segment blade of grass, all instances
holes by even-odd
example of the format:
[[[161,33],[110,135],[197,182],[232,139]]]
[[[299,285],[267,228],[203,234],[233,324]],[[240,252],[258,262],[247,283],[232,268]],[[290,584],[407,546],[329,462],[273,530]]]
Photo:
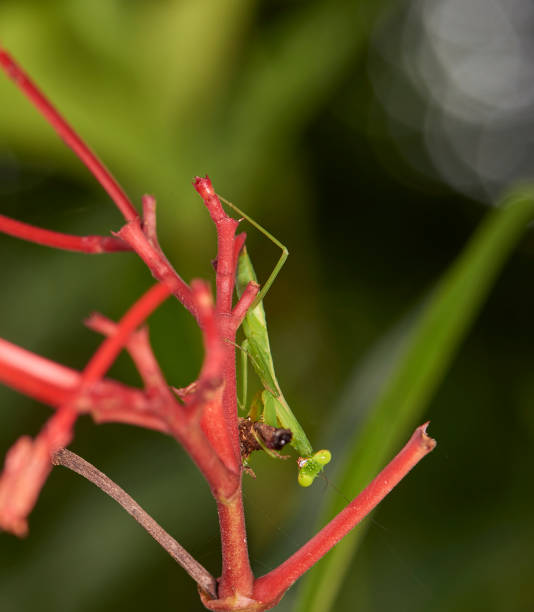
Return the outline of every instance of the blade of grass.
[[[456,260],[441,279],[422,311],[418,322],[414,327],[411,339],[370,412],[366,423],[353,439],[341,486],[342,490],[354,494],[363,488],[383,465],[409,429],[418,420],[445,373],[478,312],[504,263],[527,225],[534,217],[534,186],[524,186],[505,196],[497,208],[489,214]],[[358,526],[307,575],[297,598],[295,610],[299,612],[327,612],[331,610],[364,530]],[[333,499],[322,518],[324,522],[340,510],[340,499]]]

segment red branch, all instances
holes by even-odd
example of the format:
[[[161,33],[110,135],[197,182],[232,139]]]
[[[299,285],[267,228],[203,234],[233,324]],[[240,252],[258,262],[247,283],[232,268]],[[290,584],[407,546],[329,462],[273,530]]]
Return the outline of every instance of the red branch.
[[[134,219],[139,215],[123,190],[104,165],[53,106],[6,50],[0,48],[0,66],[41,113],[58,134],[80,159],[106,191],[128,222]]]
[[[74,425],[79,414],[90,412],[96,422],[124,422],[158,430],[172,435],[181,442],[208,482],[217,504],[221,534],[223,567],[216,598],[213,582],[208,574],[209,593],[201,592],[203,603],[212,610],[265,610],[274,606],[288,588],[369,513],[436,444],[426,433],[426,425],[419,427],[406,445],[384,470],[338,515],[305,545],[276,569],[255,581],[249,563],[241,485],[242,465],[239,446],[235,368],[235,333],[260,290],[256,283],[249,283],[236,305],[232,306],[237,260],[247,235],[235,235],[239,222],[226,214],[209,178],[196,177],[194,184],[215,224],[217,235],[216,300],[214,305],[209,285],[201,280],[187,285],[170,264],[159,245],[156,230],[156,201],[152,196],[144,195],[142,221],[125,193],[102,163],[60,115],[6,51],[0,49],[0,66],[41,113],[105,189],[128,222],[114,237],[74,236],[42,229],[0,215],[0,231],[43,245],[91,253],[132,249],[141,257],[159,283],[147,291],[116,324],[99,315],[92,315],[87,325],[107,336],[80,374],[0,339],[0,381],[57,409],[34,441],[25,436],[19,439],[8,453],[0,481],[0,526],[22,536],[27,532],[27,517],[51,468],[51,456],[71,441]],[[183,402],[178,402],[166,382],[151,348],[147,329],[136,329],[172,292],[196,318],[203,333],[205,356],[198,380],[177,393]],[[103,377],[124,346],[128,350],[145,384],[145,390],[132,389]]]
[[[237,420],[237,411],[235,389],[235,356],[233,344],[235,340],[235,332],[232,315],[232,301],[235,276],[235,268],[234,239],[238,221],[227,216],[213,188],[209,178],[196,177],[193,185],[203,200],[216,227],[218,246],[217,250],[216,277],[217,294],[216,307],[220,332],[226,342],[223,344],[224,378],[226,382],[222,405],[215,407],[219,414],[205,414],[201,424],[210,439],[220,438],[221,445],[217,447],[220,455],[228,466],[235,471],[239,471],[241,467]],[[226,436],[221,437],[219,432],[222,422],[227,428]]]
[[[235,233],[239,223],[226,214],[214,190],[209,178],[196,177],[193,185],[201,197],[216,227],[217,237],[216,280],[217,293],[216,308],[219,333],[223,341],[222,347],[223,375],[225,381],[222,405],[213,405],[211,412],[205,411],[202,420],[202,427],[212,442],[218,444],[217,449],[225,464],[237,472],[241,472],[242,468],[239,443],[235,362],[235,335],[242,312],[242,307],[236,316],[232,313],[232,302],[238,253],[243,243],[243,237],[236,238]],[[247,598],[252,594],[253,576],[249,562],[241,484],[230,501],[217,498],[222,547],[223,567],[219,585],[219,597],[233,598],[235,602],[241,597]],[[222,437],[219,432],[223,423],[226,429]],[[253,287],[248,293],[247,298],[255,291]]]
[[[203,335],[205,348],[205,356],[199,379],[194,383],[192,391],[184,396],[185,406],[169,415],[171,430],[186,449],[204,475],[216,499],[225,502],[234,497],[239,488],[240,478],[240,470],[234,470],[226,463],[218,450],[228,444],[227,433],[223,427],[206,432],[202,425],[204,419],[219,412],[223,393],[222,342],[216,322],[214,305],[209,287],[205,282],[196,280],[192,284],[193,297]]]
[[[166,284],[157,284],[152,287],[130,308],[117,325],[116,333],[105,340],[94,354],[84,370],[83,379],[84,384],[88,386],[104,376],[106,372],[115,360],[118,354],[122,349],[135,329],[171,294],[171,290]]]
[[[143,380],[146,390],[152,394],[159,393],[163,387],[168,392],[168,387],[150,344],[148,328],[145,326],[140,328],[131,334],[125,346]],[[117,333],[117,324],[98,313],[93,313],[85,322],[87,327],[106,336],[111,336]]]
[[[63,405],[77,394],[81,381],[81,373],[44,358],[0,338],[0,382],[52,407]],[[82,397],[78,398],[77,409],[79,413],[90,413],[96,423],[111,422],[121,422],[169,433],[169,425],[157,415],[160,411],[160,398],[145,394],[141,391],[110,380],[101,380],[92,386]]]
[[[20,438],[8,455],[3,473],[0,477],[0,527],[19,535],[24,535],[27,530],[27,518],[51,469],[51,457],[56,451],[70,443],[74,425],[79,414],[78,401],[91,386],[102,378],[128,340],[130,335],[171,292],[167,285],[155,285],[145,293],[129,310],[117,325],[115,335],[106,338],[90,360],[79,378],[79,384],[76,392],[63,403],[51,418],[34,441],[27,437]],[[61,369],[56,368],[54,373],[61,374]]]
[[[57,406],[66,401],[79,384],[81,373],[46,359],[0,338],[0,381],[4,384],[40,401],[51,406]]]
[[[270,602],[279,599],[288,588],[346,535],[365,517],[373,510],[376,506],[409,472],[420,460],[436,447],[436,442],[426,434],[427,422],[417,428],[407,444],[370,484],[344,509],[299,550],[277,568],[255,581],[254,590],[254,599],[264,602]]]
[[[0,216],[0,232],[22,239],[42,245],[60,249],[86,253],[98,253],[131,250],[131,247],[122,240],[112,236],[101,236],[95,235],[83,236],[79,236],[62,233],[44,229],[1,215]]]
[[[241,324],[248,310],[253,303],[258,293],[260,288],[259,284],[251,281],[246,287],[234,308],[232,313],[235,330],[237,330]]]
[[[150,270],[152,274],[158,281],[167,283],[172,289],[172,292],[185,307],[196,317],[196,313],[190,288],[174,269],[159,247],[153,243],[155,235],[155,226],[149,227],[147,236],[144,230],[139,219],[134,219],[121,228],[116,235],[130,245],[133,250],[140,256]]]

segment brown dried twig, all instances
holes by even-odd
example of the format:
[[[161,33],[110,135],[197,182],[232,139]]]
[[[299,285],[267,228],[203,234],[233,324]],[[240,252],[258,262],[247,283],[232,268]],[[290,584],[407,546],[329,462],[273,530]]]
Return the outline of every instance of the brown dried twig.
[[[55,453],[52,458],[52,464],[65,467],[77,473],[91,482],[123,507],[169,554],[195,581],[199,587],[213,598],[217,598],[217,584],[215,578],[199,563],[168,533],[129,495],[106,475],[84,459],[66,448],[62,448]]]

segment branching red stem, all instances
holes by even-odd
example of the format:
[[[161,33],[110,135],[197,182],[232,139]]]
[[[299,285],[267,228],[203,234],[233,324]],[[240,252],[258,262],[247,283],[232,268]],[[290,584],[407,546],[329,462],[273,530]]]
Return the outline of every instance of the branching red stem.
[[[152,196],[143,196],[143,222],[117,181],[5,50],[0,48],[0,65],[106,190],[128,223],[113,237],[91,236],[80,237],[46,230],[0,215],[0,232],[49,246],[89,253],[132,249],[141,257],[159,283],[147,291],[116,324],[97,314],[87,324],[107,336],[80,374],[0,339],[0,381],[58,409],[35,439],[21,437],[8,453],[0,482],[0,526],[21,535],[27,531],[26,519],[49,472],[51,459],[85,476],[122,505],[189,572],[202,588],[203,603],[212,610],[267,610],[276,604],[285,591],[360,521],[365,517],[434,446],[436,442],[426,435],[426,425],[420,426],[394,460],[337,516],[312,539],[277,568],[255,581],[249,563],[241,484],[242,467],[238,433],[235,369],[235,333],[258,293],[258,285],[251,282],[232,309],[237,258],[247,235],[235,235],[239,222],[226,214],[209,178],[196,177],[194,185],[203,200],[216,227],[218,248],[216,263],[216,300],[214,305],[208,284],[194,280],[190,288],[172,267],[159,246],[156,229],[156,202]],[[217,502],[221,532],[223,565],[218,591],[213,577],[197,563],[117,485],[81,458],[60,447],[69,443],[78,414],[90,411],[96,422],[114,421],[139,425],[174,435],[180,441],[204,475]],[[196,317],[203,334],[205,357],[199,378],[180,393],[181,405],[171,393],[152,351],[146,328],[137,329],[154,309],[172,293]],[[144,392],[102,378],[124,346],[130,353],[146,386]]]
[[[192,294],[198,318],[203,334],[205,349],[205,356],[200,375],[191,392],[184,397],[185,407],[168,413],[171,429],[189,453],[205,477],[216,499],[225,501],[234,498],[240,482],[240,471],[229,466],[219,451],[228,444],[228,433],[223,426],[224,421],[219,421],[219,427],[205,430],[203,426],[204,421],[213,418],[220,418],[223,388],[223,366],[221,349],[222,343],[216,322],[214,305],[209,287],[205,282],[196,280],[192,284]]]
[[[77,394],[81,383],[81,373],[44,358],[0,338],[0,382],[52,407],[63,405]],[[158,416],[161,412],[160,398],[146,395],[141,391],[111,380],[102,380],[93,385],[77,401],[77,411],[81,413],[90,413],[96,423],[111,422],[120,422],[170,433],[167,421]]]
[[[218,440],[216,448],[226,464],[236,472],[241,470],[241,460],[239,446],[235,384],[235,352],[232,344],[235,340],[235,332],[232,315],[232,300],[235,277],[235,256],[234,239],[238,221],[227,216],[213,187],[209,178],[196,177],[193,184],[203,200],[216,227],[217,235],[216,286],[217,290],[216,299],[217,322],[220,336],[224,341],[222,347],[223,374],[225,382],[222,406],[217,407],[218,414],[203,414],[202,425],[210,440]],[[221,423],[225,423],[226,431],[223,437],[220,433]]]
[[[183,305],[196,317],[196,313],[190,288],[174,269],[161,250],[152,243],[144,232],[139,219],[134,219],[121,228],[116,234],[120,238],[130,245],[133,250],[140,256],[156,279],[167,284],[172,288],[172,292]],[[150,229],[148,234],[154,236]]]
[[[222,340],[222,355],[224,387],[222,410],[220,404],[213,406],[212,414],[205,410],[202,419],[202,426],[227,466],[232,466],[233,471],[241,473],[242,467],[239,442],[238,429],[235,359],[235,337],[237,328],[236,321],[242,314],[242,305],[238,310],[239,314],[235,316],[232,312],[232,305],[237,259],[237,255],[244,241],[241,237],[236,240],[235,233],[239,223],[226,214],[209,178],[196,177],[193,184],[201,197],[216,227],[217,236],[216,283],[217,290],[216,309],[219,335]],[[221,532],[223,567],[219,586],[220,596],[230,598],[249,597],[252,593],[253,576],[249,560],[240,480],[239,486],[231,500],[218,499],[219,520]],[[218,432],[224,422],[227,435],[221,436]]]
[[[127,342],[132,333],[171,293],[170,287],[162,283],[153,286],[130,308],[117,325],[116,333],[106,338],[94,354],[84,370],[83,378],[84,384],[88,386],[103,377],[116,358],[119,353]]]
[[[64,119],[11,56],[8,52],[0,47],[0,66],[45,118],[63,140],[74,152],[102,186],[112,199],[127,221],[133,220],[138,217],[138,213],[121,187],[104,165]]]
[[[131,334],[126,344],[126,348],[135,364],[138,371],[145,385],[146,391],[160,393],[162,389],[169,393],[165,379],[150,345],[148,328],[145,326],[140,328]],[[106,336],[111,336],[117,333],[117,324],[102,315],[98,313],[93,313],[85,322],[88,327],[93,330]]]

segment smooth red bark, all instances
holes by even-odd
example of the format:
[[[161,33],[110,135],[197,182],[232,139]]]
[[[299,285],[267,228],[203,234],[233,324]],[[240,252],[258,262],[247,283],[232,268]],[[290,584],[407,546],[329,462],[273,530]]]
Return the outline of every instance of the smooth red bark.
[[[436,442],[426,434],[427,422],[417,428],[406,445],[396,456],[364,490],[333,519],[299,550],[277,568],[255,581],[254,590],[254,599],[266,602],[276,600],[301,576],[310,568],[376,507],[422,458],[435,448]]]
[[[48,123],[53,127],[60,137],[74,152],[102,186],[116,205],[127,221],[134,219],[139,215],[128,197],[114,178],[104,165],[53,106],[6,50],[0,48],[0,66],[45,118]]]
[[[44,229],[1,215],[0,216],[0,232],[22,239],[42,245],[60,249],[86,253],[99,253],[131,250],[131,247],[123,241],[113,236],[99,236],[95,235],[83,236],[78,236],[66,234]]]
[[[154,277],[159,281],[167,284],[172,288],[172,292],[183,305],[196,317],[196,311],[194,305],[190,288],[174,269],[159,247],[155,247],[152,241],[145,234],[140,220],[137,218],[128,223],[119,230],[116,235],[129,245],[139,256],[145,263]],[[153,240],[154,233],[150,230],[149,234]]]

